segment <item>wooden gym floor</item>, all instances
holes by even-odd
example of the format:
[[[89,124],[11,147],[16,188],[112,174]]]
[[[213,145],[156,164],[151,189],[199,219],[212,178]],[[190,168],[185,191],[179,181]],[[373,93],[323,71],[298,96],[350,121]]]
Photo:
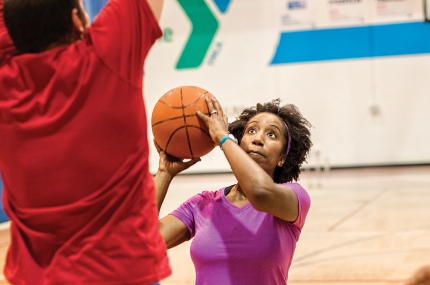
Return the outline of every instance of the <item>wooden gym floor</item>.
[[[403,285],[421,266],[430,265],[430,166],[410,166],[406,167],[392,167],[334,170],[326,172],[304,171],[299,181],[308,191],[312,200],[311,208],[300,238],[289,274],[289,285],[313,284],[356,285]],[[181,175],[174,179],[159,216],[164,216],[178,206],[182,201],[203,190],[213,190],[235,182],[233,174],[214,174],[210,175]],[[172,275],[160,283],[163,285],[194,285],[195,272],[189,254],[189,241],[168,251],[173,271]],[[0,227],[0,263],[3,268],[4,257],[9,241],[8,223],[2,223]],[[1,274],[0,284],[8,284]]]

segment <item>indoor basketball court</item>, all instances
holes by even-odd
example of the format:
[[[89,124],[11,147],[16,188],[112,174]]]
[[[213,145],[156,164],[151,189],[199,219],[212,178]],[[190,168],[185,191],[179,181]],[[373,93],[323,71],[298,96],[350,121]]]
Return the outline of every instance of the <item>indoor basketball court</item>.
[[[312,203],[302,234],[298,242],[296,251],[289,274],[289,285],[303,284],[370,285],[402,285],[419,268],[425,265],[430,265],[430,166],[410,166],[322,171],[304,171],[299,182],[309,191]],[[175,178],[163,205],[161,217],[173,209],[186,198],[205,189],[217,189],[224,185],[236,182],[231,174],[218,175],[185,175]],[[193,285],[195,276],[193,264],[189,255],[189,242],[169,250],[170,261],[173,268],[173,275],[162,282],[161,285]]]
[[[148,124],[160,95],[181,86],[196,86],[209,90],[217,99],[230,119],[237,117],[244,108],[279,98],[283,104],[295,104],[314,127],[311,131],[313,146],[298,182],[307,190],[311,198],[311,206],[290,267],[288,285],[407,285],[408,280],[421,268],[430,265],[430,138],[428,130],[430,98],[430,0],[332,0],[328,1],[262,0],[166,0],[160,26],[163,34],[151,49],[145,64],[144,97]],[[213,191],[237,182],[219,146],[208,154],[204,153],[202,161],[174,179],[161,209],[161,219],[190,197],[205,190]],[[159,283],[162,285],[195,285],[195,271],[189,252],[191,240],[168,251],[173,274]],[[0,268],[3,269],[10,238],[8,218],[0,210]],[[83,3],[92,21],[108,0],[88,0]],[[150,134],[149,166],[152,174],[157,171],[158,156]],[[161,125],[161,119],[154,116],[152,127]],[[0,270],[0,284],[9,284]],[[160,114],[177,115],[169,109],[163,109]],[[194,25],[204,28],[196,34],[193,29]],[[170,140],[161,143],[166,149]],[[4,187],[0,177],[0,193]]]
[[[430,264],[430,166],[389,167],[333,170],[329,171],[303,171],[300,182],[308,191],[312,200],[311,208],[304,228],[298,244],[289,274],[289,285],[308,284],[365,285],[403,285],[419,268]],[[214,190],[234,182],[234,177],[230,174],[220,174],[196,175],[180,175],[174,179],[159,216],[167,214],[187,198],[203,190]],[[173,272],[171,276],[161,282],[162,285],[193,285],[195,278],[194,268],[189,253],[189,241],[168,251]],[[0,237],[0,250],[2,266],[9,241],[8,221],[1,224]],[[2,275],[2,284],[8,284]]]

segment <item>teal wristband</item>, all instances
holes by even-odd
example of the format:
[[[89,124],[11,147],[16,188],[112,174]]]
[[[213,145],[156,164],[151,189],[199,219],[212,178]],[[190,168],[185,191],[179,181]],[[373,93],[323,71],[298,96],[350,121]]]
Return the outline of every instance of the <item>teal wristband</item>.
[[[227,134],[229,135],[226,135],[221,138],[219,144],[221,150],[222,148],[222,146],[225,141],[229,139],[230,139],[236,143],[237,145],[238,141],[232,134]]]

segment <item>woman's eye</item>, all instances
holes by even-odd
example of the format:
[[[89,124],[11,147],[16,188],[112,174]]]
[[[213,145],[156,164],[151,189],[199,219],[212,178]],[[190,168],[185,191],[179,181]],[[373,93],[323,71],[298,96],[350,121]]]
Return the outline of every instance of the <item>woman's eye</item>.
[[[248,131],[248,133],[255,133],[256,132],[254,128],[250,128]]]
[[[268,133],[268,136],[274,138],[276,137],[275,133]]]

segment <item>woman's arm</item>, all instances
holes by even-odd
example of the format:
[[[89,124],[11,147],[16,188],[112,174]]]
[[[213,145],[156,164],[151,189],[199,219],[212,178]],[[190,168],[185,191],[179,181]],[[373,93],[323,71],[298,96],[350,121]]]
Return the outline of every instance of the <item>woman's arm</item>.
[[[285,221],[293,222],[297,219],[299,211],[298,198],[294,190],[289,187],[275,183],[272,177],[263,170],[240,146],[231,140],[227,140],[222,144],[222,149],[240,186],[242,191],[256,210],[269,213]],[[228,133],[228,126],[222,108],[216,99],[211,101],[207,101],[209,110],[217,110],[217,115],[209,117],[199,111],[197,113],[199,117],[205,121],[209,128],[210,134],[214,142],[219,144],[220,139]]]
[[[160,210],[163,202],[166,195],[171,182],[176,175],[190,167],[201,160],[200,158],[195,158],[188,161],[184,161],[180,159],[170,156],[163,151],[154,141],[155,146],[159,155],[159,166],[156,174],[154,178],[154,182],[156,190],[156,197],[158,206],[158,210]]]
[[[200,158],[195,158],[185,162],[182,160],[169,156],[154,142],[160,157],[159,160],[159,168],[154,178],[154,182],[156,190],[156,197],[159,211],[160,210],[165,197],[171,182],[176,175],[200,161]],[[171,248],[187,240],[189,240],[190,236],[188,229],[184,223],[172,215],[168,215],[159,221],[159,230],[168,248]]]
[[[190,234],[188,229],[184,223],[173,215],[167,215],[159,221],[159,229],[162,236],[165,241],[167,248],[169,249],[178,245],[190,239]]]
[[[275,183],[271,177],[253,160],[249,156],[246,152],[242,150],[240,146],[230,140],[224,143],[222,149],[243,192],[247,198],[256,210],[269,213],[285,221],[293,222],[297,219],[299,212],[298,198],[294,190],[289,187]]]

